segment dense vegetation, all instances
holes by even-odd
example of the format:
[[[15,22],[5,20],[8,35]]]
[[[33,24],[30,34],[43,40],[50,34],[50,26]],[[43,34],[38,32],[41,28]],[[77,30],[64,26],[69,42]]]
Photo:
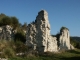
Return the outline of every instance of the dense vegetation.
[[[60,29],[60,33],[61,32],[65,29],[70,30],[66,27],[62,26]]]
[[[43,54],[38,54],[34,51],[30,50],[26,45],[19,41],[13,42],[15,41],[11,41],[1,40],[0,43],[0,51],[4,52],[1,54],[0,53],[0,58],[9,58],[9,60],[72,60],[70,59],[75,60],[79,60],[80,58],[80,49],[77,49],[68,51],[64,51],[57,53],[53,53],[47,52]],[[26,53],[22,55],[15,55],[18,53]]]
[[[26,52],[28,47],[23,43],[20,41],[15,41],[17,42],[12,41],[0,40],[0,58],[7,58],[16,57],[17,55],[15,54],[20,53],[25,53]]]
[[[13,27],[13,30],[17,30],[17,32],[14,37],[15,42],[17,40],[18,40],[22,42],[25,42],[26,39],[24,38],[26,37],[24,31],[22,30],[26,30],[27,26],[27,23],[24,23],[23,25],[19,22],[18,18],[17,18],[13,16],[14,17],[6,16],[5,14],[1,13],[0,16],[0,26],[11,25],[9,26]]]
[[[9,25],[13,27],[14,28],[16,28],[20,26],[20,24],[17,18],[15,17],[11,17],[7,16],[4,14],[0,14],[0,26]]]
[[[78,41],[76,41],[78,40],[73,38],[73,37],[70,37],[70,41],[72,45],[76,48],[80,49],[80,42]]]
[[[34,51],[30,50],[26,45],[19,41],[13,42],[15,41],[11,41],[1,40],[0,43],[0,51],[4,52],[1,54],[0,53],[0,58],[8,58],[10,60],[79,60],[80,58],[80,49],[77,49],[68,51],[64,51],[57,53],[53,53],[47,52],[43,54],[39,54]],[[19,53],[26,53],[22,55],[15,55]]]

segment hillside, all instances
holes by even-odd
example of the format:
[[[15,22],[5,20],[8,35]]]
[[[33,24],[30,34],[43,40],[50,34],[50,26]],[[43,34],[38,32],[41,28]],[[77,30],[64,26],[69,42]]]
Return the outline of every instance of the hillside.
[[[76,36],[72,37],[75,41],[80,42],[80,37],[74,37]]]
[[[72,45],[76,48],[80,49],[80,37],[70,37],[70,41]]]

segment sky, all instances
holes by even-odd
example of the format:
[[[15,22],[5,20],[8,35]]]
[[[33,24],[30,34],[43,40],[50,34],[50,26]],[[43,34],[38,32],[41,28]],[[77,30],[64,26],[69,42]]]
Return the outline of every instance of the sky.
[[[36,15],[37,16],[39,11],[44,9],[45,10],[48,12],[49,21],[51,26],[51,34],[55,35],[56,34],[59,32],[61,27],[64,26],[68,28],[70,32],[70,35],[73,36],[79,36],[80,38],[80,26],[79,28],[80,24],[80,0],[0,0],[0,13],[3,13],[9,16],[14,16],[18,18],[20,23],[24,24],[24,22],[27,22],[28,24],[36,19]]]

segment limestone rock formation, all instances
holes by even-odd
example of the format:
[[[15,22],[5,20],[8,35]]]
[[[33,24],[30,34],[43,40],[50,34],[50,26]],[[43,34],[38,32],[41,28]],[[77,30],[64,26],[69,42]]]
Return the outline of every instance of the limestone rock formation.
[[[70,41],[70,36],[69,31],[66,27],[62,27],[60,31],[60,35],[61,34],[59,39],[60,47],[59,45],[60,50],[69,50],[70,48],[70,44],[71,46]]]
[[[50,25],[48,19],[48,14],[45,10],[41,10],[38,14],[38,16],[36,18],[35,22],[32,22],[32,23],[28,25],[27,30],[26,43],[27,45],[31,47],[35,50],[39,51],[40,52],[47,52],[48,51],[53,52],[57,52],[57,42],[56,37],[52,37],[50,34]]]

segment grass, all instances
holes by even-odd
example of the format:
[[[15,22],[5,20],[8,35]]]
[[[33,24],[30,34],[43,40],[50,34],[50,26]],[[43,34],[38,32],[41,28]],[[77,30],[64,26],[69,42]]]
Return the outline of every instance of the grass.
[[[60,53],[53,54],[55,53],[49,53],[37,56],[25,57],[21,57],[9,58],[9,60],[80,60],[80,49],[77,49],[68,51]]]
[[[30,49],[22,43],[21,42],[17,42],[9,41],[8,42],[5,40],[1,40],[0,43],[0,52],[4,52],[0,54],[0,58],[8,58],[8,60],[80,60],[80,49],[78,49],[67,51],[63,51],[60,53],[52,53],[48,52],[44,54],[40,55],[36,53],[33,51],[32,52],[28,50],[30,50]],[[24,54],[26,50],[27,54],[23,56],[16,56],[16,53],[23,52]],[[23,48],[24,46],[24,50]],[[32,53],[33,53],[33,54],[32,55]],[[35,54],[36,54],[36,55],[35,56]]]

